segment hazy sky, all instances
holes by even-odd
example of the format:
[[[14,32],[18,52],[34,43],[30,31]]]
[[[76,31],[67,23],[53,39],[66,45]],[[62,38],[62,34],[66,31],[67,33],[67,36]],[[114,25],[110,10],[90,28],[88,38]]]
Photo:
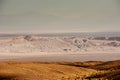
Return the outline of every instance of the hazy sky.
[[[101,32],[108,31],[120,31],[120,0],[0,0],[0,32],[26,32],[33,33],[60,32],[90,32],[103,31]]]

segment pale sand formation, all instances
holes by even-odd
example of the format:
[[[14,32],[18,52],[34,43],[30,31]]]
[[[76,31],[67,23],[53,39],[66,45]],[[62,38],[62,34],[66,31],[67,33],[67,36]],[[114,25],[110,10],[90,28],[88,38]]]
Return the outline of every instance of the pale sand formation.
[[[84,60],[82,61],[89,60],[113,60],[120,59],[120,41],[108,40],[99,40],[88,38],[72,37],[47,37],[29,36],[20,36],[18,37],[0,37],[0,60],[7,60],[5,59],[12,60],[10,59],[15,60],[19,58],[26,60],[31,60],[26,58],[28,58],[28,57],[33,59],[35,61],[75,61]],[[76,54],[78,55],[75,55]],[[75,59],[72,59],[73,58]],[[54,59],[56,60],[53,60]]]
[[[77,37],[44,37],[28,36],[21,36],[19,37],[4,38],[0,38],[0,53],[32,53],[49,52],[62,52],[60,53],[65,52],[65,53],[68,52],[75,52],[73,53],[77,52],[79,53],[80,52],[120,52],[120,42],[118,41],[101,40],[87,39],[85,39]]]

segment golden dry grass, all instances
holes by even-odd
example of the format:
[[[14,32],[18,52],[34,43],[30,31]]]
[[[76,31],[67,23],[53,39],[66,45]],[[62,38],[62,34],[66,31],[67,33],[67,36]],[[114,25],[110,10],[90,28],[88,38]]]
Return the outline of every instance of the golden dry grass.
[[[89,61],[91,62],[55,62],[57,63],[53,62],[0,62],[0,80],[92,80],[97,79],[99,80],[101,78],[104,80],[111,77],[112,76],[116,76],[119,77],[118,75],[120,74],[119,71],[119,67],[120,65],[118,64],[120,61],[104,62],[93,62]],[[111,67],[111,64],[114,64],[114,66],[112,65]],[[112,75],[110,77],[109,74],[111,74]],[[113,72],[116,74],[112,74]],[[102,70],[100,69],[103,68]],[[106,69],[107,68],[109,69]]]
[[[80,75],[88,74],[90,72],[95,72],[95,70],[83,68],[82,67],[78,67],[66,65],[62,65],[57,63],[45,63],[29,62],[1,62],[0,65],[0,78],[1,78],[0,80],[3,78],[3,79],[5,78],[7,80],[7,78],[9,78],[8,80],[11,78],[12,79],[23,80],[21,79],[25,80],[23,79],[32,80],[55,80],[69,77],[73,77],[79,74]]]

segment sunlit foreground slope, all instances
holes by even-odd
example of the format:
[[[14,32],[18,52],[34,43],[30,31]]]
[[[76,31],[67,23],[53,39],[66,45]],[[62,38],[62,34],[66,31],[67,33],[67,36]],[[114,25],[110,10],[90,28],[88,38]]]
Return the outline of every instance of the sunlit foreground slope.
[[[95,61],[83,62],[59,62],[55,63],[51,62],[47,63],[43,62],[0,62],[0,80],[92,80],[100,80],[100,79],[104,80],[108,79],[109,80],[119,80],[120,78],[120,60],[116,61],[102,62]]]

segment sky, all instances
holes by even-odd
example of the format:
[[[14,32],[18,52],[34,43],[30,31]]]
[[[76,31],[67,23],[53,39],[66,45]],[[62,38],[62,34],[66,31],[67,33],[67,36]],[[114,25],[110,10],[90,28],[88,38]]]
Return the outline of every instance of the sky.
[[[112,32],[120,32],[120,0],[0,0],[0,33],[50,33],[77,32],[107,32],[105,31]]]

